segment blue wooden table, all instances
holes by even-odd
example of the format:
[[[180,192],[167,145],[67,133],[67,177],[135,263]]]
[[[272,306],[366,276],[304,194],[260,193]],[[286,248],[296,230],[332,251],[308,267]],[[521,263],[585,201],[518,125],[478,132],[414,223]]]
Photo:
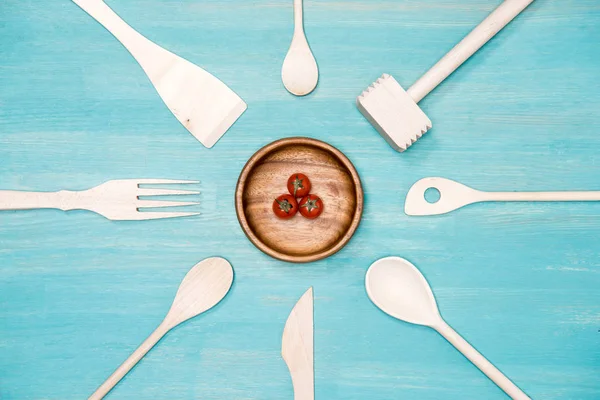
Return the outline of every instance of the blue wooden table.
[[[124,19],[150,39],[214,73],[248,102],[248,110],[211,151],[203,148],[169,113],[133,58],[109,33],[69,0],[1,0],[0,5],[0,189],[31,190],[83,189],[117,178],[201,179],[201,217],[147,222],[112,222],[90,212],[30,211],[0,213],[0,399],[85,399],[145,338],[163,318],[185,273],[202,258],[220,254],[233,264],[237,277],[229,296],[213,310],[173,330],[108,396],[115,399],[293,399],[291,381],[280,352],[282,328],[291,308],[309,286],[315,287],[316,398],[320,400],[455,399],[502,399],[506,396],[434,331],[394,320],[373,307],[364,291],[364,275],[371,262],[388,255],[404,256],[419,267],[431,284],[445,319],[534,399],[600,399],[600,204],[479,204],[439,217],[407,217],[403,212],[404,197],[411,184],[425,176],[445,176],[484,190],[600,190],[600,8],[597,0],[538,0],[421,104],[435,127],[406,154],[395,153],[354,107],[355,97],[383,72],[390,73],[406,88],[498,5],[499,0],[306,0],[305,9],[306,31],[320,68],[321,80],[314,94],[298,99],[284,91],[279,72],[292,35],[292,1],[257,0],[107,1]],[[234,189],[241,167],[258,148],[280,137],[309,136],[329,142],[350,157],[361,175],[366,193],[364,219],[351,243],[334,257],[312,264],[294,265],[274,260],[258,251],[243,235],[234,212]]]

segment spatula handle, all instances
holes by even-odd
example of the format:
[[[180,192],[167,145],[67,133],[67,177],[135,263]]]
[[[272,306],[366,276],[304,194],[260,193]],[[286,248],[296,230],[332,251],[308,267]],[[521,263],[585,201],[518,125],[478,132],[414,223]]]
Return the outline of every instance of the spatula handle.
[[[434,327],[439,333],[476,366],[508,395],[513,399],[518,400],[530,400],[530,398],[480,353],[463,338],[451,327],[442,320],[439,325]]]
[[[498,7],[482,22],[475,28],[470,33],[415,83],[410,88],[407,92],[411,97],[417,103],[427,95],[501,30],[531,3],[534,0],[506,0]]]
[[[124,361],[106,381],[90,396],[88,400],[98,400],[104,398],[113,388],[147,353],[169,330],[165,323],[163,323],[132,353],[128,359]]]
[[[157,72],[153,65],[155,60],[161,60],[161,53],[168,53],[167,51],[154,43],[142,35],[130,26],[122,19],[106,4],[101,0],[71,0],[75,3],[106,28],[118,40],[123,44],[151,78]]]

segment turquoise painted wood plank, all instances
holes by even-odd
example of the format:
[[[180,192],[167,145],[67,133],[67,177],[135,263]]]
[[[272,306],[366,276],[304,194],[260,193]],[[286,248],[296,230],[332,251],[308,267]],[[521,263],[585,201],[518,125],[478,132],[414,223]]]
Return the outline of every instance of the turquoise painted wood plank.
[[[369,264],[382,256],[401,255],[416,263],[431,283],[445,319],[533,398],[590,400],[600,398],[600,204],[482,204],[435,218],[409,218],[403,214],[403,199],[410,185],[424,176],[442,175],[485,190],[600,190],[600,80],[600,7],[596,0],[537,1],[421,104],[435,127],[406,154],[394,153],[362,117],[353,103],[356,96],[384,71],[407,87],[493,9],[500,1],[468,0],[305,0],[306,31],[321,70],[321,81],[315,93],[301,100],[286,93],[280,80],[280,67],[291,38],[292,1],[255,0],[107,1],[124,19],[151,39],[214,73],[248,101],[249,109],[214,148],[206,151],[167,111],[137,64],[115,39],[70,1],[3,0],[0,4],[0,188],[23,190],[83,189],[113,178],[162,177],[201,180],[201,218],[121,224],[81,211],[66,213],[50,210],[0,213],[0,399],[75,399],[87,397],[130,354],[164,317],[182,276],[198,261],[213,254],[226,257],[236,269],[236,280],[229,296],[216,309],[173,330],[108,396],[115,399],[292,399],[291,381],[280,353],[281,333],[289,311],[308,286],[315,286],[316,395],[318,399],[503,399],[505,395],[433,331],[395,321],[377,310],[367,299],[362,283]],[[336,256],[309,265],[291,265],[265,257],[247,241],[237,223],[233,202],[236,179],[246,160],[260,147],[275,139],[297,135],[319,138],[339,148],[355,163],[367,191],[364,219],[351,243]]]

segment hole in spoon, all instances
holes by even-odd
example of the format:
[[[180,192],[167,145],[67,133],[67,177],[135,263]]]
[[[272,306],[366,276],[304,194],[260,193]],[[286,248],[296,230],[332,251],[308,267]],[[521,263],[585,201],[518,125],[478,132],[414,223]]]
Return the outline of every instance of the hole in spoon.
[[[424,196],[427,202],[431,204],[435,204],[436,203],[440,200],[441,196],[441,195],[440,191],[436,188],[432,187],[426,190]]]

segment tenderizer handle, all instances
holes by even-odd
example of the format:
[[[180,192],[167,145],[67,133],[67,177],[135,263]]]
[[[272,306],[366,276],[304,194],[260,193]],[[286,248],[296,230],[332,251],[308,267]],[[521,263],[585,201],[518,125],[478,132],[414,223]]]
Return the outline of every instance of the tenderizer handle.
[[[426,96],[450,75],[461,65],[501,30],[530,4],[535,0],[505,0],[502,4],[495,9],[488,17],[475,28],[458,44],[416,82],[410,88],[407,92],[412,98],[417,103]]]

